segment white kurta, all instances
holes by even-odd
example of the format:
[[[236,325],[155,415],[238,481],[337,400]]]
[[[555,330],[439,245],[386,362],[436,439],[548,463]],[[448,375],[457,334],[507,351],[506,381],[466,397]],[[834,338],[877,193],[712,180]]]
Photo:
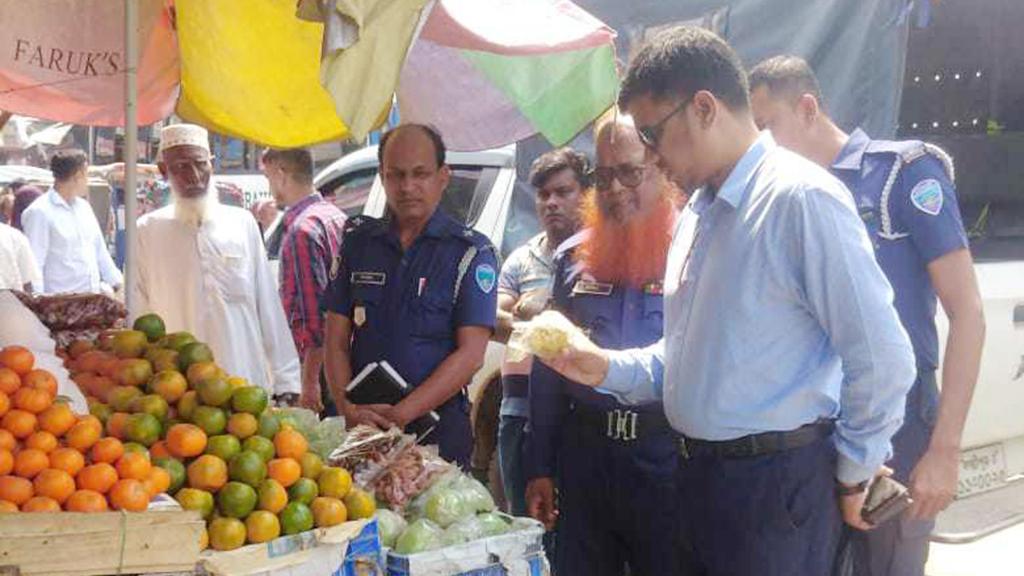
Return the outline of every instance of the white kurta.
[[[155,312],[165,320],[168,332],[186,330],[212,348],[216,362],[230,374],[243,377],[273,394],[301,392],[300,364],[279,297],[276,283],[271,276],[263,243],[255,219],[246,210],[212,202],[203,223],[198,225],[176,218],[173,204],[144,216],[139,220],[135,257],[137,272],[131,281],[138,313]]]

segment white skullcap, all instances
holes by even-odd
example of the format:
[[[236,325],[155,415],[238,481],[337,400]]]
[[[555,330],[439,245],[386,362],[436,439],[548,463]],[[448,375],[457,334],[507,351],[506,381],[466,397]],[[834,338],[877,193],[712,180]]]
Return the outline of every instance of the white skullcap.
[[[204,149],[208,152],[210,151],[208,133],[206,129],[200,126],[192,124],[177,124],[162,127],[160,135],[159,153],[171,148],[179,146],[188,145],[196,146]]]

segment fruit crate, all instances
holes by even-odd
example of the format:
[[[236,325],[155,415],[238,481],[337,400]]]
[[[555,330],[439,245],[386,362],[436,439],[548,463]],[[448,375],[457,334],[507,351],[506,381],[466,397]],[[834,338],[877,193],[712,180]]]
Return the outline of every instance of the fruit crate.
[[[7,568],[23,576],[82,576],[192,571],[199,558],[199,545],[204,523],[198,514],[193,512],[163,510],[132,513],[113,512],[93,513],[25,513],[0,515],[0,574]]]
[[[543,550],[544,527],[537,522],[531,520],[532,528],[435,550],[408,555],[389,552],[387,560],[388,576],[550,576],[550,568]]]
[[[374,559],[380,559],[379,539],[374,521],[359,520],[347,522],[330,528],[321,528],[293,535],[281,537],[266,543],[249,545],[238,549],[224,552],[208,551],[201,554],[198,574],[210,576],[361,576],[365,574],[371,576],[382,573]]]

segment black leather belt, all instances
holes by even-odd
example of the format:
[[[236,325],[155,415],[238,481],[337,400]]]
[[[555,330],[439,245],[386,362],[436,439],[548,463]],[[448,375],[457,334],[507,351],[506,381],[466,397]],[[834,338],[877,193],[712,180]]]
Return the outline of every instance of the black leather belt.
[[[529,375],[506,375],[501,377],[503,392],[503,397],[511,397],[524,398],[528,397],[529,391]]]
[[[680,441],[680,454],[686,458],[701,455],[709,455],[720,458],[731,459],[749,458],[799,448],[831,435],[834,429],[834,420],[820,420],[790,431],[758,433],[731,440],[712,441],[683,437]]]
[[[664,414],[660,412],[643,412],[627,409],[599,410],[585,406],[576,405],[571,418],[588,432],[595,436],[621,442],[632,442],[659,433],[663,433],[671,429]]]

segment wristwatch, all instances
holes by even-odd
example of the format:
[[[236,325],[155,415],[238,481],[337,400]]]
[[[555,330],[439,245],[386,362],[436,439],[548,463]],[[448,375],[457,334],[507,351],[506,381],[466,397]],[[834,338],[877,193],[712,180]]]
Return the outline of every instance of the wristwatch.
[[[856,495],[864,492],[867,490],[870,480],[865,480],[852,486],[846,485],[836,480],[836,492],[838,496],[844,497]]]

